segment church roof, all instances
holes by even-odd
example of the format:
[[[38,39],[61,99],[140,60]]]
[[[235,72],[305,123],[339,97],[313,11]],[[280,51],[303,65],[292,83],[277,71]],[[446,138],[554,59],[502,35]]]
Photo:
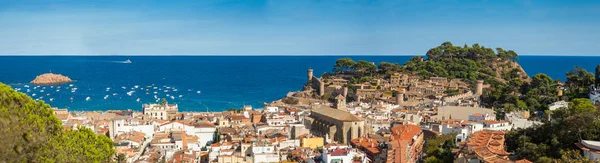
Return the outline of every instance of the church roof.
[[[348,121],[352,122],[357,121],[363,121],[363,119],[346,111],[340,110],[325,106],[320,106],[312,109],[312,114],[316,113],[342,121]]]

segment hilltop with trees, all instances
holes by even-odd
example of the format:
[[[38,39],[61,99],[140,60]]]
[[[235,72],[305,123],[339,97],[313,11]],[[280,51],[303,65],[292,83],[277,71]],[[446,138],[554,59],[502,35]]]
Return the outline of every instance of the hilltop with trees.
[[[395,73],[404,73],[416,75],[423,79],[433,77],[460,78],[471,84],[477,80],[484,80],[490,87],[486,89],[481,97],[483,104],[488,107],[494,107],[498,114],[498,119],[502,119],[502,113],[518,110],[530,111],[535,114],[530,118],[541,120],[543,124],[529,128],[510,131],[506,135],[506,142],[507,150],[515,153],[516,157],[521,159],[525,158],[537,162],[593,162],[580,155],[574,143],[580,140],[600,140],[600,112],[587,97],[593,86],[600,87],[600,64],[596,67],[595,74],[577,66],[573,70],[566,72],[567,80],[563,82],[544,74],[537,74],[530,78],[517,62],[519,57],[516,52],[500,48],[492,49],[475,44],[471,46],[454,46],[448,41],[439,46],[432,48],[426,53],[426,57],[420,56],[413,57],[403,65],[396,63],[382,62],[377,66],[367,61],[360,61],[356,62],[349,58],[342,58],[335,63],[333,75],[349,78],[351,83],[367,82],[374,78],[385,78]],[[427,158],[424,162],[444,162],[452,159],[448,158],[447,136],[430,139],[426,147]],[[548,110],[548,105],[559,100],[564,100],[569,102],[568,108],[562,108],[552,111]],[[558,90],[563,90],[563,95],[559,97]]]
[[[439,46],[429,49],[426,54],[426,58],[422,56],[416,56],[412,58],[403,65],[396,63],[382,62],[377,65],[371,62],[361,60],[357,62],[349,58],[342,58],[337,61],[333,69],[333,74],[326,75],[335,75],[344,76],[349,79],[351,84],[359,83],[369,81],[374,78],[386,78],[395,73],[405,73],[419,76],[423,79],[431,77],[445,77],[451,79],[459,78],[472,85],[478,80],[484,80],[490,87],[483,96],[483,104],[491,107],[502,108],[505,104],[518,106],[522,106],[523,101],[518,101],[520,95],[525,92],[521,90],[530,90],[528,84],[532,80],[516,61],[518,61],[518,56],[516,52],[499,48],[494,49],[485,47],[478,44],[459,46],[455,46],[448,42],[444,42]],[[539,76],[540,80],[547,79],[545,75]],[[549,93],[553,93],[549,90],[545,89]],[[525,85],[526,89],[521,87]]]
[[[61,121],[54,115],[50,106],[42,101],[37,102],[26,95],[22,93],[14,91],[11,87],[0,83],[0,142],[3,146],[0,150],[0,162],[109,162],[114,154],[113,143],[109,138],[103,135],[97,135],[90,129],[81,127],[76,130],[67,129],[63,128]]]

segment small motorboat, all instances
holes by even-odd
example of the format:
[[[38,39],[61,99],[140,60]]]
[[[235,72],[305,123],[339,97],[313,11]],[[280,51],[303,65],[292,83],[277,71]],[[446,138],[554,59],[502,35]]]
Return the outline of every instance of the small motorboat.
[[[124,63],[132,63],[130,59],[128,59],[123,62]]]

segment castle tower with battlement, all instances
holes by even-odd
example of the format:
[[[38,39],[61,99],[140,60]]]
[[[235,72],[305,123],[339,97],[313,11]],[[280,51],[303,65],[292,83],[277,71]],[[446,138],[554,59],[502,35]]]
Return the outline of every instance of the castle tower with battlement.
[[[482,80],[477,80],[476,83],[476,95],[478,95],[478,96],[482,95],[483,91],[483,85],[484,81]]]

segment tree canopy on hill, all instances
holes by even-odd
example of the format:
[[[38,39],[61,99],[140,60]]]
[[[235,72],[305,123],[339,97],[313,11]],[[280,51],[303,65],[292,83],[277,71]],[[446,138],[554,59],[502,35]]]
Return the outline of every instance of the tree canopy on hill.
[[[54,115],[50,106],[42,101],[37,102],[26,95],[22,93],[14,91],[11,87],[0,83],[0,143],[3,147],[0,150],[0,162],[109,162],[114,153],[112,140],[105,136],[96,134],[88,128],[81,127],[77,130],[64,129],[59,119]]]
[[[531,80],[520,67],[515,63],[518,59],[517,53],[511,50],[505,50],[501,48],[494,49],[485,47],[478,44],[460,46],[455,46],[448,42],[444,42],[439,46],[429,49],[426,54],[427,59],[420,56],[413,57],[402,66],[402,71],[420,76],[422,78],[437,77],[460,78],[472,85],[477,80],[484,80],[485,83],[490,85],[489,91],[485,91],[481,98],[484,105],[493,106],[497,108],[507,107],[508,108],[524,107],[523,103],[527,99],[520,99],[520,94],[527,93],[522,91],[527,90],[532,87],[526,84]]]

